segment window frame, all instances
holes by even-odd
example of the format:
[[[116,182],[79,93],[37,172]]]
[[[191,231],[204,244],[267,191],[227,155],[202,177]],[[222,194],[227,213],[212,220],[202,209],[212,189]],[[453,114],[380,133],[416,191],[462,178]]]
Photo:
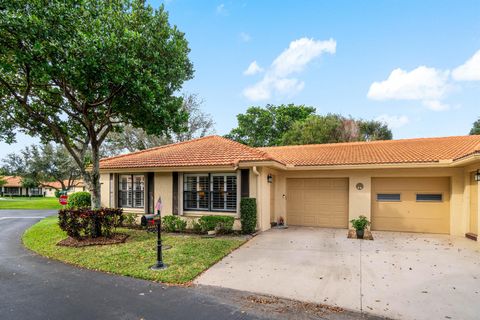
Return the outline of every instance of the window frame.
[[[402,202],[402,193],[392,193],[394,192],[387,193],[384,192],[380,193],[376,193],[376,202]],[[379,199],[378,195],[398,195],[399,197],[399,199],[398,200],[394,199],[396,200],[389,199],[385,200]]]
[[[426,203],[442,203],[445,201],[444,194],[443,192],[419,192],[415,193],[415,202]],[[442,199],[438,200],[419,200],[418,197],[420,195],[433,195],[435,196],[440,195]]]
[[[187,212],[191,211],[214,212],[221,212],[236,213],[238,209],[238,177],[236,172],[215,172],[213,173],[183,173],[183,180],[182,190],[183,202],[182,200],[183,211]],[[190,177],[197,177],[197,191],[200,183],[198,177],[208,177],[208,191],[201,190],[206,193],[208,208],[199,208],[199,202],[202,201],[197,198],[197,207],[188,207],[186,194],[193,191],[186,190],[187,180]],[[213,189],[213,177],[224,177],[223,190],[220,192],[223,192],[223,208],[213,208],[213,194],[218,191]],[[235,188],[232,192],[234,198],[233,202],[235,207],[231,209],[228,208],[228,193],[227,191],[228,187],[226,181],[226,177],[234,177],[235,181]]]
[[[183,207],[184,211],[206,211],[206,212],[210,211],[210,177],[208,173],[190,173],[184,174],[183,181],[182,192],[183,190]],[[198,207],[186,207],[187,200],[186,193],[188,192],[196,192],[197,196],[195,201]],[[196,191],[186,190],[187,180],[188,177],[196,177]],[[207,199],[207,204],[208,208],[200,208],[200,200],[198,196],[198,192],[205,192]],[[208,190],[203,190],[199,191],[200,180],[199,177],[207,177],[208,179],[207,186],[208,184]]]
[[[145,209],[145,194],[146,188],[145,184],[146,182],[146,178],[145,174],[118,174],[117,191],[117,203],[119,208],[138,209]],[[140,200],[142,204],[141,206],[136,206],[135,203],[137,199],[135,195],[139,193],[136,190],[135,177],[142,177],[143,186],[143,190],[141,190]],[[122,184],[122,177],[127,177],[126,190],[121,188]],[[121,196],[121,192],[122,193],[126,194],[126,204],[124,205],[122,204],[123,196]]]

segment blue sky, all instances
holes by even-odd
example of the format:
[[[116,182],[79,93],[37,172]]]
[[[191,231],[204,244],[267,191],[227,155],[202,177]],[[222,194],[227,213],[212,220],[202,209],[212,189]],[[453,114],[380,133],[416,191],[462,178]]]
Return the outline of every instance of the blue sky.
[[[212,115],[216,123],[216,134],[225,134],[236,125],[236,115],[253,105],[291,103],[315,106],[318,113],[338,113],[366,119],[378,119],[386,121],[391,125],[395,138],[442,136],[467,134],[472,124],[480,115],[480,1],[265,1],[203,1],[169,0],[165,5],[170,14],[170,21],[186,34],[191,50],[190,56],[195,68],[195,78],[184,85],[184,91],[199,94],[204,100],[203,110]],[[0,144],[0,157],[31,142],[31,138],[20,137],[18,145]],[[165,1],[152,1],[155,8]],[[246,69],[254,62],[248,76]]]

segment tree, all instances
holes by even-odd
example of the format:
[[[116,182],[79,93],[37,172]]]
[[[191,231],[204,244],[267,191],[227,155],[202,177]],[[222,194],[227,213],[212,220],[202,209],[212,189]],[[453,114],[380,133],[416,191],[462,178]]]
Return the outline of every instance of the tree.
[[[246,113],[237,115],[238,126],[232,130],[225,137],[253,147],[270,146],[274,146],[281,145],[282,137],[293,125],[296,121],[300,121],[304,120],[315,113],[315,108],[302,105],[296,105],[292,104],[275,106],[268,104],[265,108],[253,106],[247,109]]]
[[[472,129],[471,129],[469,134],[472,135],[480,135],[480,119],[479,119],[473,123]]]
[[[176,95],[184,82],[193,76],[193,67],[188,58],[189,48],[183,33],[168,23],[168,15],[163,6],[155,11],[142,0],[86,0],[72,1],[52,0],[46,5],[42,0],[19,0],[4,2],[0,7],[0,138],[10,143],[14,141],[16,130],[39,138],[44,142],[54,141],[63,144],[76,163],[89,190],[92,194],[92,208],[100,208],[100,190],[99,171],[100,149],[108,134],[126,124],[143,129],[149,134],[161,135],[169,130],[176,132],[184,131],[187,114],[182,108],[182,97]]]
[[[2,188],[5,184],[6,186],[7,182],[3,176],[0,176],[0,188]]]
[[[35,188],[39,187],[39,185],[37,181],[31,178],[27,177],[22,177],[21,184],[22,187],[27,189],[27,197],[28,195],[28,189]]]
[[[377,121],[373,121],[357,120],[351,117],[347,118],[337,114],[328,114],[325,116],[317,115],[313,115],[302,121],[297,121],[283,136],[281,142],[284,145],[316,144],[358,141],[385,140],[392,140],[392,134],[387,125]]]
[[[41,146],[33,145],[25,148],[18,154],[13,153],[8,155],[3,161],[4,167],[10,174],[20,176],[24,178],[35,182],[36,186],[41,185],[58,189],[52,182],[58,182],[61,186],[62,190],[67,190],[75,185],[76,181],[81,177],[81,173],[77,165],[66,149],[60,145],[46,144]]]
[[[391,140],[393,137],[393,135],[387,124],[385,123],[373,120],[365,121],[367,120],[359,120],[359,124],[361,140],[365,141],[382,140]]]
[[[117,132],[113,132],[107,136],[103,150],[103,154],[111,156],[120,154],[125,151],[132,152],[146,149],[166,144],[194,139],[213,133],[213,128],[214,122],[210,115],[203,112],[200,108],[202,102],[196,94],[183,94],[183,110],[188,113],[188,121],[186,131],[181,133],[169,132],[160,136],[154,135],[150,135],[144,130],[140,128],[135,128],[130,125],[123,126],[122,131]]]
[[[325,116],[315,115],[310,116],[304,121],[297,121],[283,136],[281,142],[282,145],[318,144],[341,142],[339,135],[339,129],[342,125],[342,119],[337,115],[329,114]]]

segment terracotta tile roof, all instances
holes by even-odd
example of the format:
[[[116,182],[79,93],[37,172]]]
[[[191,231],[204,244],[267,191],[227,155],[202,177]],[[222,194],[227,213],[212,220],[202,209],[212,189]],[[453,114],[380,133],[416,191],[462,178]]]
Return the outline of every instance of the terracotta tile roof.
[[[278,161],[288,165],[301,166],[353,165],[366,164],[388,164],[438,162],[442,160],[456,160],[474,153],[480,153],[480,135],[472,136],[460,136],[433,138],[408,139],[381,141],[326,144],[272,147],[258,148]]]
[[[57,181],[53,181],[55,182],[44,182],[43,181],[42,186],[47,187],[51,187],[57,189],[61,189],[62,187],[61,183]],[[77,180],[73,182],[73,187],[83,187],[84,185],[83,180]],[[63,184],[68,185],[68,180],[65,180]]]
[[[219,136],[209,136],[201,138],[158,147],[114,157],[106,158],[100,161],[100,169],[167,167],[209,166],[234,165],[241,161],[253,161],[272,160],[262,151]]]
[[[5,176],[2,178],[8,182],[3,186],[8,187],[21,187],[22,183],[22,181],[21,177],[17,176]]]
[[[100,163],[100,169],[166,167],[209,166],[227,166],[236,164],[243,161],[275,161],[285,165],[306,166],[351,165],[374,164],[431,163],[443,161],[456,160],[474,153],[480,153],[480,135],[475,136],[463,136],[432,138],[409,139],[382,141],[342,143],[256,148],[252,148],[219,136],[210,136],[189,141],[172,144],[114,157],[102,159]]]

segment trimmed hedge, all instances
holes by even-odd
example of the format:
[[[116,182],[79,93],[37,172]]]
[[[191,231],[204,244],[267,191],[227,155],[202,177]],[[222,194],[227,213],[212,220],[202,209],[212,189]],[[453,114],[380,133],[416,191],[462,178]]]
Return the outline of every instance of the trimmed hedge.
[[[123,211],[122,209],[107,208],[103,208],[96,210],[92,210],[84,208],[82,209],[65,209],[59,210],[58,216],[59,218],[59,225],[62,230],[66,232],[68,236],[78,239],[82,237],[89,237],[94,238],[102,236],[109,237],[112,235],[112,228],[115,228],[121,225],[124,218]]]
[[[89,192],[78,192],[71,194],[68,199],[67,209],[76,209],[87,208],[91,207],[91,196]]]
[[[202,216],[198,221],[201,231],[205,233],[206,232],[215,230],[218,234],[224,234],[232,232],[233,228],[234,221],[234,217],[230,216],[212,215],[210,216]]]
[[[255,198],[242,198],[240,204],[241,224],[242,232],[246,234],[250,234],[255,232],[257,223],[257,207]]]

